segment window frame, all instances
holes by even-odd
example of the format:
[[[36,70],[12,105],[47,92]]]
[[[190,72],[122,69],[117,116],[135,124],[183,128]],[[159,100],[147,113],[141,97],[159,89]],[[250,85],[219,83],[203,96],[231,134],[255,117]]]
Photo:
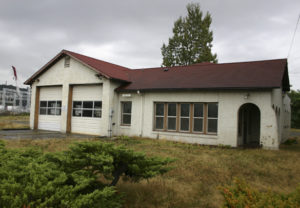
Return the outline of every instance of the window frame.
[[[177,126],[178,120],[177,122],[178,108],[178,104],[173,102],[170,102],[165,105],[167,105],[167,109],[164,110],[168,111],[166,113],[167,118],[166,119],[166,127],[167,131],[171,131],[173,132],[177,130]],[[174,116],[169,116],[169,104],[175,104],[175,111],[176,115]],[[173,129],[169,129],[169,118],[175,118],[175,130]],[[165,109],[165,106],[164,107]]]
[[[153,109],[153,131],[168,132],[184,133],[193,134],[214,135],[218,135],[218,131],[219,109],[219,102],[154,102]],[[168,127],[168,118],[170,117],[174,118],[174,116],[169,116],[168,114],[168,110],[169,104],[176,104],[176,130],[169,130]],[[214,103],[217,104],[217,117],[208,117],[208,104],[212,104]],[[216,132],[209,132],[208,129],[208,120],[210,119],[215,119],[217,122],[217,127]],[[189,104],[189,117],[183,116],[181,116],[181,104]],[[189,129],[188,131],[182,130],[181,129],[181,118],[188,118],[189,120]],[[194,131],[194,119],[202,119],[202,131]],[[195,116],[194,114],[195,108],[195,104],[202,104],[203,111],[202,116]],[[156,115],[156,105],[158,104],[162,104],[163,106],[164,111],[163,115]],[[156,128],[156,121],[158,117],[163,119],[163,128],[161,129]]]
[[[85,118],[101,119],[102,117],[102,101],[100,100],[73,100],[72,103],[72,117]],[[84,102],[92,102],[92,107],[90,108],[84,108]],[[92,116],[84,116],[84,111],[92,111]],[[101,103],[101,107],[99,108],[95,108],[95,104],[96,102],[100,102]],[[76,102],[81,103],[80,107],[74,107],[74,103]],[[80,111],[80,116],[78,116],[74,115],[75,110],[76,111]],[[100,111],[100,117],[96,116],[95,115],[95,111]]]
[[[132,114],[132,101],[121,101],[121,120],[120,125],[123,126],[131,126]],[[130,103],[130,113],[124,113],[124,104],[126,103]],[[124,123],[123,115],[124,117],[124,115],[128,115],[126,116],[130,115],[130,123],[128,124],[129,123]]]
[[[204,133],[205,116],[205,104],[200,102],[196,103],[193,103],[192,121],[193,125],[192,123],[192,132],[195,133]],[[195,119],[202,120],[202,131],[195,131],[194,126],[195,128]],[[195,116],[195,105],[196,105],[198,104],[202,105],[202,117],[200,116]]]
[[[218,124],[219,110],[219,106],[218,102],[210,102],[206,104],[206,109],[207,107],[206,112],[206,133],[209,134],[217,134],[218,132]],[[208,114],[208,105],[210,104],[217,104],[217,117],[209,117]],[[216,132],[209,132],[208,129],[208,121],[211,120],[216,120],[217,124]]]
[[[39,115],[42,116],[61,116],[62,106],[62,101],[60,100],[40,100],[39,105]],[[49,114],[48,111],[50,110],[54,110],[55,114]],[[49,102],[53,103],[54,101],[55,105],[50,107],[49,104]],[[41,111],[42,109],[45,110],[45,114],[41,114]],[[43,106],[42,108],[42,102],[46,102],[46,106]],[[60,103],[59,107],[58,104],[58,103]],[[57,113],[58,111],[59,113],[59,114]]]

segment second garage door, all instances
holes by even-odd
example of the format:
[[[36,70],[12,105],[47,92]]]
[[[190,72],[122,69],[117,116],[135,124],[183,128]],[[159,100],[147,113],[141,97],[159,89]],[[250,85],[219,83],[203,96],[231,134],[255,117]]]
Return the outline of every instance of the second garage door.
[[[85,86],[82,85],[78,86],[73,86],[72,112],[71,127],[71,131],[74,133],[80,133],[87,134],[100,135],[101,130],[102,118],[101,120],[102,114],[102,85],[89,85]]]

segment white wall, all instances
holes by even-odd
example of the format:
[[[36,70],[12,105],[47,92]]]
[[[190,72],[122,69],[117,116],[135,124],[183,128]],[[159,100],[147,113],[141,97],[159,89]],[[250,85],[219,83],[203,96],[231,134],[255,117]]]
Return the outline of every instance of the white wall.
[[[240,106],[246,103],[253,103],[259,107],[261,114],[261,126],[260,141],[264,148],[277,149],[279,145],[276,121],[276,116],[271,106],[271,91],[258,91],[254,92],[242,91],[237,92],[219,91],[213,91],[211,92],[162,92],[158,93],[152,92],[136,94],[138,93],[120,93],[118,96],[118,103],[116,117],[116,125],[114,128],[114,134],[119,135],[141,136],[146,137],[186,142],[192,143],[218,145],[217,144],[229,145],[235,147],[237,146],[238,112]],[[218,135],[191,134],[185,133],[163,132],[153,131],[153,118],[154,102],[219,102],[219,107],[218,130]],[[132,101],[132,117],[131,126],[120,126],[120,101]],[[131,97],[125,97],[121,94],[131,94]],[[249,94],[246,100],[245,95]]]

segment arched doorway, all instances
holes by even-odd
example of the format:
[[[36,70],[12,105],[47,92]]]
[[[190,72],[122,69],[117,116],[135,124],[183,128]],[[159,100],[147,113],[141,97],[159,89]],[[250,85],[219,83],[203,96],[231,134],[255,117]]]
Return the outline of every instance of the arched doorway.
[[[255,105],[251,103],[246,103],[241,106],[238,113],[238,146],[243,146],[256,147],[260,146],[260,120],[261,120],[260,116],[260,112],[259,108]]]

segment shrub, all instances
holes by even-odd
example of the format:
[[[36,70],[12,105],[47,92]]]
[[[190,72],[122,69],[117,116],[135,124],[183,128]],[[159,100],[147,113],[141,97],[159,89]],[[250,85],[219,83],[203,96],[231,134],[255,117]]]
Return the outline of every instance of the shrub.
[[[0,142],[0,207],[80,207],[95,207],[116,208],[121,207],[122,194],[118,194],[114,186],[122,175],[124,175],[135,181],[145,178],[149,178],[164,173],[170,169],[164,166],[171,161],[170,159],[150,158],[141,153],[137,153],[122,147],[117,147],[112,144],[98,142],[90,143],[86,142],[82,143],[78,143],[70,147],[70,150],[60,153],[52,153],[44,154],[40,151],[31,149],[23,151],[19,150],[7,150],[2,142]],[[104,177],[107,180],[100,180]]]
[[[286,208],[300,207],[300,186],[293,192],[289,194],[283,194],[277,193],[270,191],[265,192],[261,192],[252,188],[243,180],[235,179],[232,185],[223,187],[221,189],[222,195],[224,196],[225,202],[223,207],[238,208],[245,208],[243,207],[252,208],[256,208],[275,207],[279,208],[288,207]]]

